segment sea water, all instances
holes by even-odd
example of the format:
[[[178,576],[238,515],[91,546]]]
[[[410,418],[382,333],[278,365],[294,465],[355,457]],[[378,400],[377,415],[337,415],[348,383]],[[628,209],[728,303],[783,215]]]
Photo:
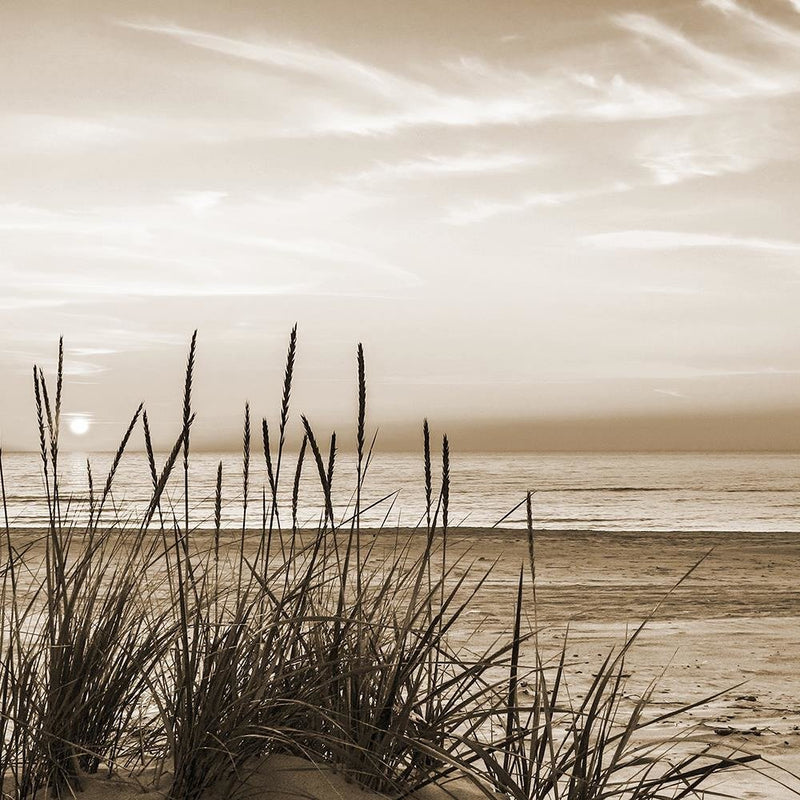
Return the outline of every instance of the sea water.
[[[533,516],[536,529],[612,531],[800,531],[800,454],[590,453],[471,454],[458,452],[451,454],[449,510],[450,525],[483,526],[524,527],[524,501],[527,490],[533,491]],[[426,505],[422,457],[417,454],[377,452],[371,460],[362,489],[362,527],[414,527],[424,517]],[[190,524],[200,528],[213,527],[217,464],[223,461],[223,527],[241,527],[243,520],[242,454],[197,452],[190,455]],[[49,516],[40,457],[34,453],[4,453],[3,462],[9,524],[15,527],[44,527]],[[132,521],[146,509],[154,486],[146,458],[141,452],[124,455],[105,505],[104,518]],[[92,465],[95,497],[101,496],[112,457],[110,453],[61,453],[59,467],[62,512],[85,516],[88,496],[87,459]],[[271,516],[271,498],[263,456],[254,452],[250,462],[246,527],[260,528],[263,512]],[[302,468],[298,520],[303,527],[316,525],[324,508],[317,466],[308,452]],[[355,457],[346,453],[337,455],[333,484],[334,505],[338,522],[352,515],[356,477]],[[281,467],[278,512],[282,524],[290,523],[292,487],[296,470],[296,454],[287,453]],[[162,502],[163,511],[183,521],[183,477],[180,457]],[[433,460],[433,504],[436,509],[441,483],[441,462]],[[159,471],[167,455],[157,454]]]

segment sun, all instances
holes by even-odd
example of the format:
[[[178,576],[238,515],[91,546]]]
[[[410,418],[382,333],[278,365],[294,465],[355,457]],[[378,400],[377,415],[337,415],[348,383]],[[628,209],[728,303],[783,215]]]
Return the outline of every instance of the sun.
[[[79,436],[85,435],[89,431],[91,424],[90,418],[82,415],[75,415],[70,418],[69,423],[69,428],[72,434]]]

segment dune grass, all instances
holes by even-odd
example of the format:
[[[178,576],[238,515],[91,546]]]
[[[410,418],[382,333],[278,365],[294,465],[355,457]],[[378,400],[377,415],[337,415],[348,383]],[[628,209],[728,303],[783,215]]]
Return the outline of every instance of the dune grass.
[[[152,776],[167,799],[196,800],[216,788],[235,796],[259,761],[272,753],[287,753],[334,766],[360,785],[401,798],[428,784],[460,777],[485,794],[518,800],[688,797],[722,770],[747,764],[752,757],[694,749],[675,757],[676,738],[639,740],[639,733],[673,715],[646,715],[649,693],[632,705],[623,703],[623,660],[639,633],[598,665],[593,683],[579,705],[568,699],[565,659],[546,663],[539,647],[535,592],[535,546],[530,493],[526,499],[530,559],[520,569],[515,611],[506,638],[476,654],[457,648],[450,640],[491,572],[451,558],[448,552],[450,470],[448,437],[442,440],[440,490],[435,495],[430,429],[423,425],[423,460],[427,510],[413,538],[380,557],[361,534],[362,494],[373,451],[366,429],[367,382],[363,348],[357,348],[357,476],[350,515],[338,520],[333,502],[337,452],[334,433],[325,452],[309,420],[301,417],[303,441],[295,464],[287,465],[286,442],[297,342],[296,327],[290,337],[276,432],[264,418],[260,429],[269,485],[261,488],[261,515],[253,520],[251,407],[245,406],[241,473],[242,527],[234,542],[224,541],[221,523],[223,468],[218,465],[213,531],[199,534],[190,515],[190,465],[196,335],[192,337],[186,369],[180,430],[163,465],[157,465],[147,415],[141,406],[133,413],[99,495],[87,463],[88,500],[83,505],[63,496],[59,482],[59,434],[63,378],[63,347],[60,343],[54,401],[42,370],[34,369],[34,401],[49,523],[40,536],[21,542],[9,524],[1,450],[0,471],[5,528],[0,643],[0,774],[5,798],[72,797],[96,771]],[[112,502],[117,467],[141,427],[153,495],[140,519],[119,519]],[[324,498],[316,530],[300,529],[297,516],[301,477],[308,468],[316,475]],[[173,508],[165,491],[172,475],[183,482],[183,508]],[[291,476],[291,508],[281,507],[278,488]],[[523,644],[535,646],[533,664],[522,663]]]

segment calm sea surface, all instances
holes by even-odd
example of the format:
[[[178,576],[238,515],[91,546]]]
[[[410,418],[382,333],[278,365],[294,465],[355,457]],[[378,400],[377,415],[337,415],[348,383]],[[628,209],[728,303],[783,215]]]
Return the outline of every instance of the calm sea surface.
[[[528,488],[534,490],[534,522],[539,529],[693,531],[800,531],[800,454],[457,454],[451,456],[450,524],[493,525],[523,499]],[[422,461],[420,455],[378,453],[370,466],[364,489],[363,505],[378,504],[364,515],[364,525],[414,526],[425,509]],[[190,503],[193,524],[202,528],[212,525],[217,462],[223,461],[223,524],[228,527],[242,526],[242,455],[227,453],[193,453],[190,471]],[[9,522],[16,527],[45,526],[47,515],[40,460],[35,454],[7,454],[3,456]],[[145,455],[132,452],[123,458],[107,509],[124,520],[146,508],[152,486]],[[87,498],[86,454],[63,453],[60,465],[62,495],[72,497],[71,511],[81,514]],[[301,523],[312,525],[318,520],[322,503],[314,461],[307,457],[304,467],[299,516]],[[346,518],[355,482],[355,458],[342,453],[337,460],[334,483],[337,517]],[[262,489],[267,483],[263,458],[254,457],[251,466],[247,525],[254,528],[261,525]],[[297,458],[292,454],[284,463],[278,510],[282,520],[290,520],[291,489]],[[90,453],[96,493],[102,490],[111,456],[105,453]],[[168,500],[182,516],[182,474],[179,470],[169,484]],[[524,526],[524,505],[502,523],[504,527]],[[438,466],[434,465],[434,492],[439,488]]]

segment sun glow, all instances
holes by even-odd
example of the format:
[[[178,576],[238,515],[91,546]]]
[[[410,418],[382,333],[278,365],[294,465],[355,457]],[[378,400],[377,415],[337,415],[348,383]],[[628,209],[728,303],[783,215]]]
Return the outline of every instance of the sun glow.
[[[68,425],[71,433],[80,436],[84,435],[89,431],[91,424],[90,420],[87,416],[77,415],[70,418]]]

